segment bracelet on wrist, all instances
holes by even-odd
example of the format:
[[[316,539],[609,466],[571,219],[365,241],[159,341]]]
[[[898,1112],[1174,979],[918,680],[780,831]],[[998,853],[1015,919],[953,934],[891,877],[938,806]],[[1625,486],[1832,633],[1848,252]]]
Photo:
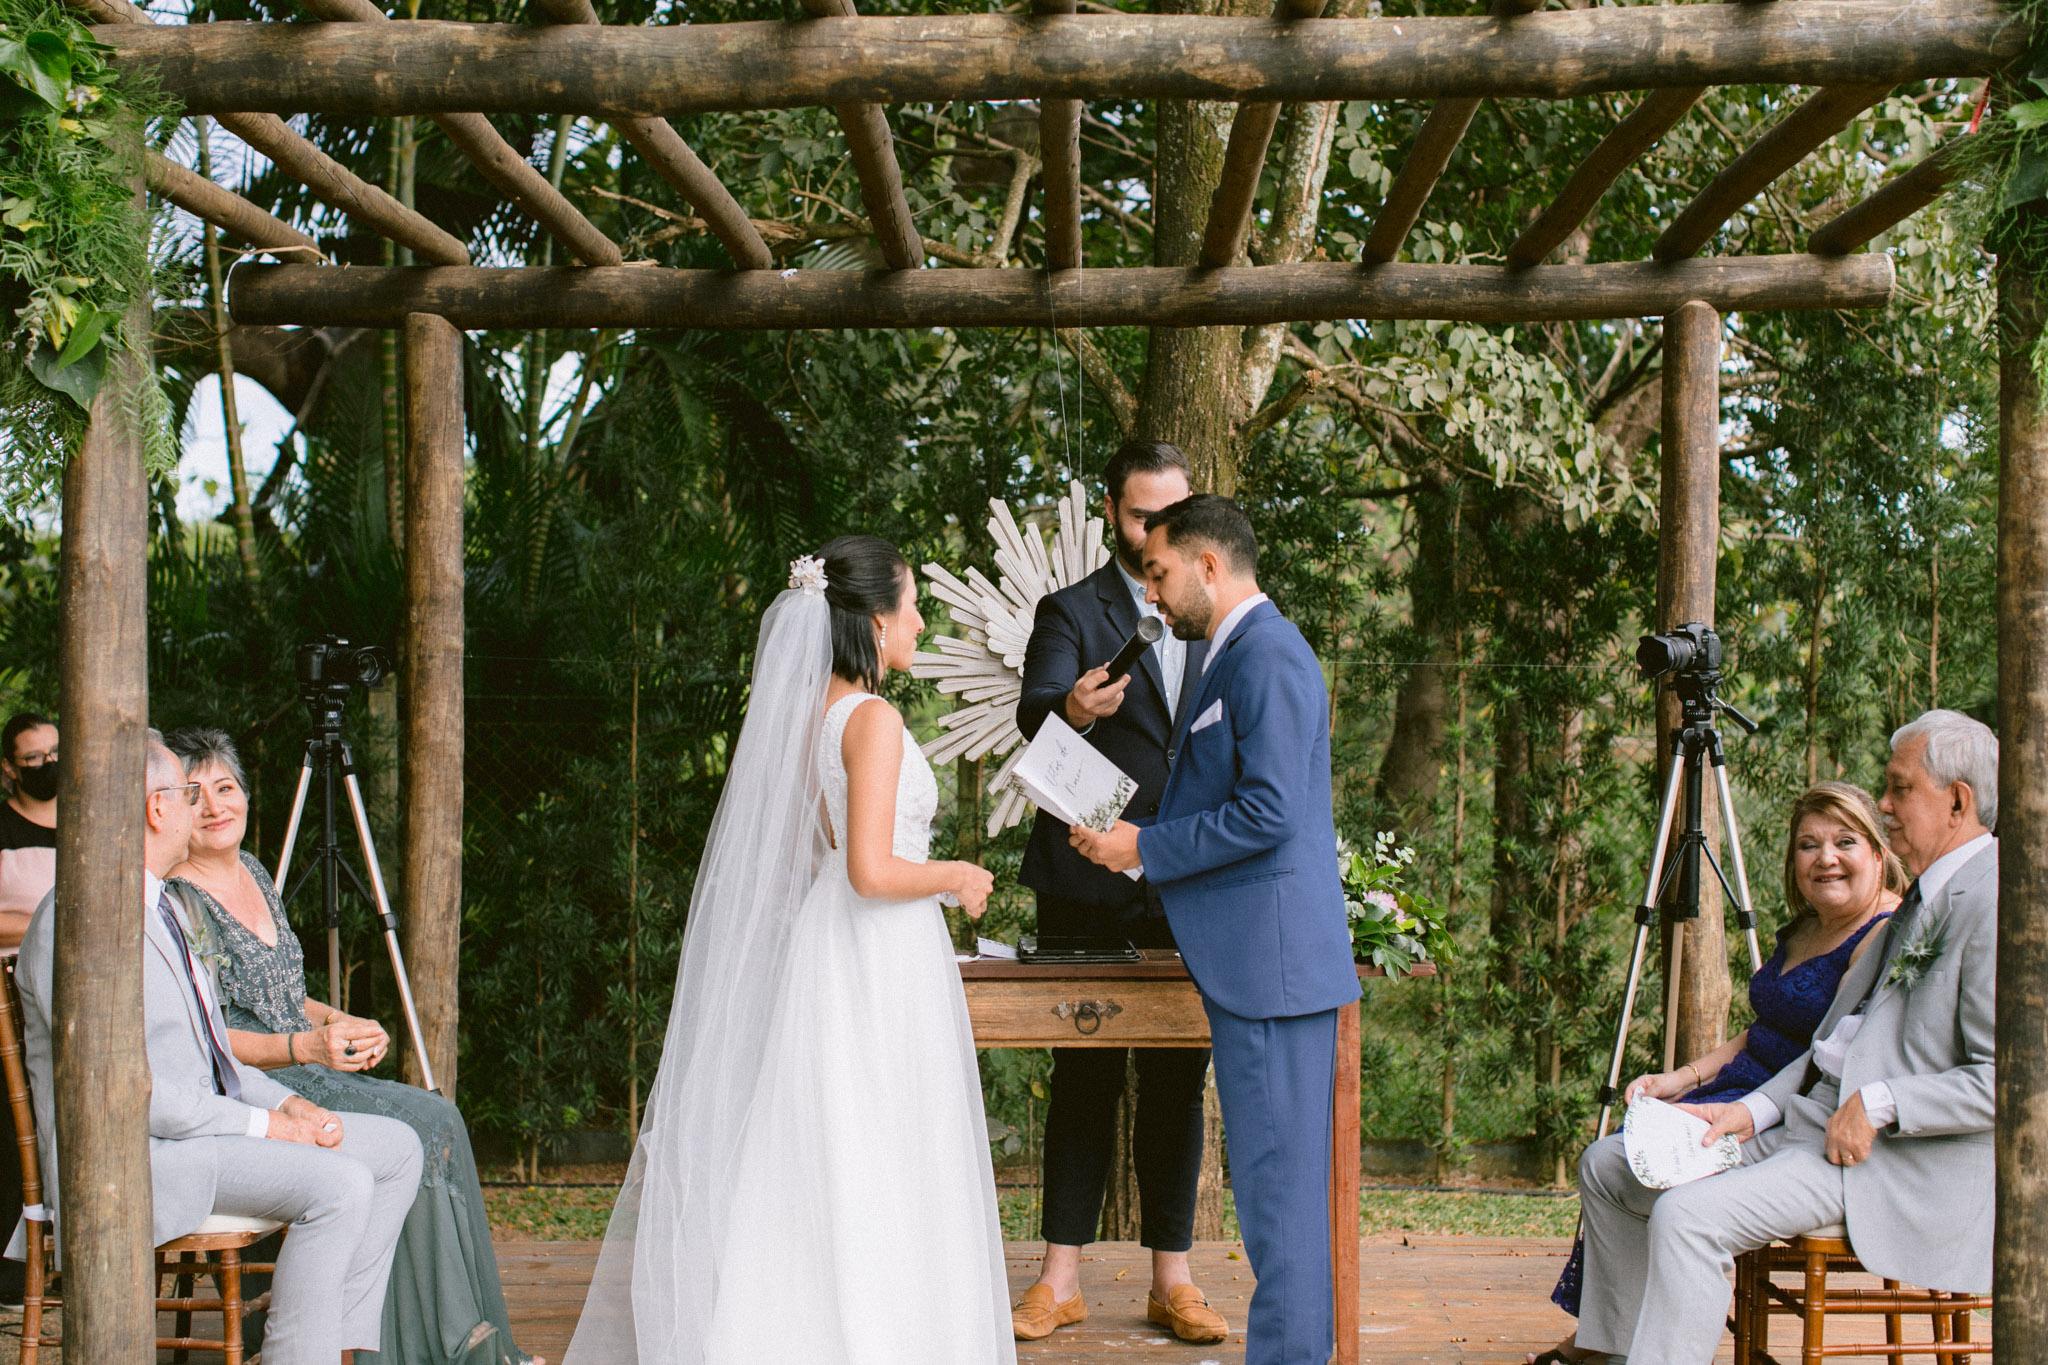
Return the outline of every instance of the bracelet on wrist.
[[[296,1054],[296,1033],[287,1035],[288,1058],[293,1065],[299,1064]]]

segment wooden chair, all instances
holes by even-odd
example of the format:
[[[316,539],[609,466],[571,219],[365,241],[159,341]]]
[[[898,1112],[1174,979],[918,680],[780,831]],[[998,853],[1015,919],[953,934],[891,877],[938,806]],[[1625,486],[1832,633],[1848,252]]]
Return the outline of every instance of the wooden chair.
[[[243,1327],[245,1316],[268,1306],[269,1294],[245,1302],[240,1281],[244,1272],[270,1273],[275,1266],[243,1263],[242,1250],[280,1229],[281,1223],[215,1214],[196,1231],[155,1248],[157,1309],[176,1313],[174,1336],[158,1338],[158,1348],[173,1350],[179,1362],[193,1349],[222,1353],[225,1365],[244,1365]],[[20,1365],[36,1365],[42,1347],[61,1347],[61,1336],[43,1331],[44,1310],[62,1306],[51,1286],[56,1277],[48,1215],[44,1208],[34,1114],[22,1048],[23,1016],[15,979],[15,960],[9,955],[1,971],[0,1058],[21,1161],[26,1249],[26,1277]],[[191,1337],[193,1312],[219,1312],[224,1316],[221,1341]],[[218,1298],[195,1298],[195,1279],[203,1274],[216,1280]],[[161,1296],[163,1276],[177,1276],[172,1297]]]
[[[1932,1356],[1936,1361],[1967,1361],[1974,1354],[1993,1354],[1986,1344],[1972,1341],[1972,1312],[1991,1308],[1992,1297],[1909,1288],[1885,1278],[1882,1289],[1829,1288],[1829,1274],[1864,1272],[1841,1224],[1738,1256],[1733,1319],[1734,1365],[1779,1365],[1768,1352],[1770,1317],[1792,1315],[1802,1322],[1801,1365],[1818,1365],[1827,1358],[1886,1356],[1896,1365],[1908,1355]],[[1826,1320],[1845,1315],[1882,1315],[1886,1321],[1885,1343],[1825,1343]],[[1905,1318],[1924,1314],[1932,1321],[1932,1341],[1908,1343],[1904,1339]],[[1775,1274],[1800,1274],[1797,1287],[1777,1284]]]

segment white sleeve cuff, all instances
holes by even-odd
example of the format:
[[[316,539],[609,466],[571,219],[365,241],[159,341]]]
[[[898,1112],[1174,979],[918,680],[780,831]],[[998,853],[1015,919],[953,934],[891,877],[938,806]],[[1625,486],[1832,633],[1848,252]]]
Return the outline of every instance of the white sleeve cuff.
[[[1778,1124],[1782,1118],[1782,1112],[1778,1105],[1760,1091],[1754,1091],[1735,1102],[1742,1104],[1752,1115],[1754,1133],[1760,1133]]]
[[[1897,1121],[1897,1109],[1895,1099],[1888,1084],[1882,1080],[1866,1084],[1861,1088],[1860,1093],[1868,1120],[1874,1128],[1885,1129]]]
[[[250,1106],[247,1136],[254,1138],[266,1138],[268,1135],[270,1111],[258,1106]]]

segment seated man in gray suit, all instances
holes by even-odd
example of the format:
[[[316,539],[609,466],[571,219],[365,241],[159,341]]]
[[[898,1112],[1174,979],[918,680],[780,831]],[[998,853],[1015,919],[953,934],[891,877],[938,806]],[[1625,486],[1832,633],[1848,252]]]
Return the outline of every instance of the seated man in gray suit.
[[[1924,1288],[1982,1293],[1990,1288],[1993,1220],[1994,1008],[1998,853],[1990,828],[1996,821],[1998,744],[1988,727],[1954,711],[1931,711],[1895,732],[1882,802],[1893,847],[1917,878],[1888,924],[1882,949],[1865,953],[1847,973],[1810,1049],[1751,1095],[1727,1104],[1695,1106],[1711,1123],[1707,1141],[1729,1132],[1744,1140],[1740,1167],[1660,1194],[1635,1180],[1616,1135],[1591,1146],[1580,1164],[1586,1239],[1585,1292],[1576,1344],[1585,1353],[1632,1357],[1645,1365],[1707,1365],[1721,1338],[1736,1254],[1844,1222],[1855,1252],[1870,1272]]]
[[[205,972],[190,952],[160,878],[185,856],[196,792],[179,761],[150,731],[146,797],[143,1021],[152,1088],[149,1114],[153,1235],[158,1244],[194,1231],[211,1213],[238,1215],[290,1224],[277,1264],[263,1355],[266,1365],[333,1365],[355,1350],[376,1351],[393,1248],[421,1178],[422,1148],[411,1127],[381,1116],[349,1114],[345,1133],[339,1118],[234,1058],[226,1046],[227,1030]],[[26,931],[16,972],[26,1016],[26,1050],[45,1171],[57,1171],[51,1041],[54,893],[41,902]],[[49,1178],[44,1193],[55,1221],[57,1180]]]

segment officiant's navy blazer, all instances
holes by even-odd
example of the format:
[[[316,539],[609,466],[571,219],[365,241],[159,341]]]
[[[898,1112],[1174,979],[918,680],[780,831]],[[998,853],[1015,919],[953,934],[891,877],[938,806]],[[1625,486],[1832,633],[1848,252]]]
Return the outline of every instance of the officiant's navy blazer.
[[[1320,664],[1298,629],[1269,602],[1261,602],[1237,623],[1176,720],[1173,761],[1156,821],[1139,834],[1139,852],[1148,878],[1158,891],[1183,958],[1202,993],[1230,1013],[1249,1019],[1292,1017],[1331,1009],[1359,997],[1335,845],[1327,690]]]
[[[1016,720],[1027,741],[1035,737],[1046,716],[1061,707],[1079,676],[1109,662],[1136,629],[1141,613],[1113,558],[1085,578],[1040,600],[1027,650]],[[1155,651],[1147,648],[1134,670],[1121,707],[1088,730],[1087,742],[1138,784],[1123,817],[1142,826],[1156,816],[1166,783],[1174,721],[1164,699],[1162,674]],[[1084,904],[1113,908],[1126,906],[1142,894],[1138,883],[1089,861],[1070,845],[1068,825],[1040,811],[1036,817],[1019,876],[1024,886]],[[1198,684],[1206,641],[1189,642],[1180,700],[1184,707]]]

